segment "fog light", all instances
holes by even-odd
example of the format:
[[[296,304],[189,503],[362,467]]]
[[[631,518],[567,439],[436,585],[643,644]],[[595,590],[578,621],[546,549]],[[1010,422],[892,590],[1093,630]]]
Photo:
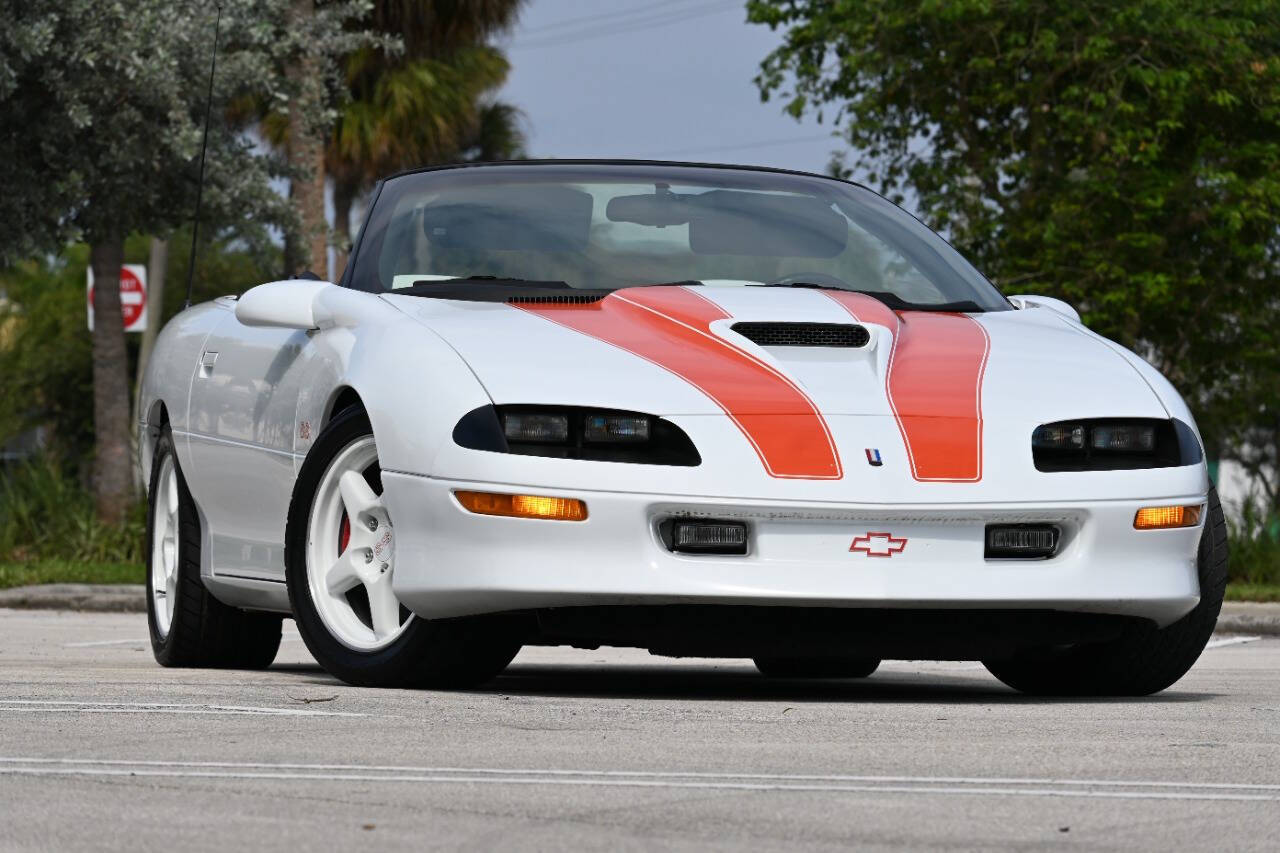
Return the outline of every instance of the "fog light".
[[[1056,552],[1059,536],[1059,529],[1053,525],[1017,524],[1019,525],[987,525],[986,530],[985,557],[992,558],[1042,559],[1052,556]]]
[[[1202,510],[1202,505],[1145,507],[1138,510],[1135,516],[1134,525],[1135,529],[1145,530],[1183,528],[1196,526],[1199,522]]]
[[[583,521],[588,517],[586,503],[578,499],[531,495],[457,491],[454,495],[462,506],[473,513],[489,515],[550,520]]]
[[[670,544],[671,550],[680,553],[691,553],[737,555],[745,554],[747,549],[747,527],[745,523],[735,522],[694,520],[675,520],[672,527]]]

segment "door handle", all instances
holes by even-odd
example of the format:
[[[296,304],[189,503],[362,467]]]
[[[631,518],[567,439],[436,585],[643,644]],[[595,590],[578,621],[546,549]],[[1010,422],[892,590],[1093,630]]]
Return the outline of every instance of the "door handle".
[[[203,378],[207,378],[211,376],[218,357],[218,352],[214,351],[206,351],[201,355],[199,375]]]

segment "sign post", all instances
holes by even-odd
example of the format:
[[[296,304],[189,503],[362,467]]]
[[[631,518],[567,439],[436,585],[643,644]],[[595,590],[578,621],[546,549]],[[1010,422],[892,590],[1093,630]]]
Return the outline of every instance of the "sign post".
[[[147,271],[144,265],[127,264],[122,266],[120,273],[120,297],[124,332],[142,332],[146,329],[148,320],[147,303]],[[93,294],[94,278],[92,266],[87,268],[87,285],[86,289],[88,329],[92,332],[94,325],[94,309]]]

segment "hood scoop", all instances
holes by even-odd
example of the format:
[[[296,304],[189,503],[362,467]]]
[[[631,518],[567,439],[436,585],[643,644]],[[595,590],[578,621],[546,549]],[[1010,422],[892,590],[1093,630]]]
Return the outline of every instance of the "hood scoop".
[[[858,348],[867,346],[870,340],[870,334],[864,326],[858,324],[802,322],[737,322],[730,327],[734,332],[763,347],[788,347]]]

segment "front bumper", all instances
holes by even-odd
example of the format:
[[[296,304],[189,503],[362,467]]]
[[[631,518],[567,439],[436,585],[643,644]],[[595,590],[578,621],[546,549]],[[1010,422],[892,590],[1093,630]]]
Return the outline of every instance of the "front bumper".
[[[1029,609],[1138,616],[1166,626],[1191,610],[1200,598],[1195,558],[1202,527],[1154,531],[1133,530],[1134,513],[1142,506],[1204,503],[1205,495],[1169,495],[1146,499],[1081,502],[885,505],[694,498],[602,491],[575,491],[441,479],[384,470],[383,482],[396,531],[395,593],[408,608],[428,619],[538,608],[599,605],[710,604],[850,608]],[[751,527],[748,555],[731,557],[671,554],[656,530],[662,519],[685,515],[746,520]],[[578,497],[588,504],[589,518],[581,523],[475,515],[463,509],[452,496],[456,489]],[[983,530],[991,522],[1059,524],[1063,541],[1054,557],[1041,560],[985,560]],[[850,549],[856,536],[882,532],[907,540],[901,551],[885,559]]]

